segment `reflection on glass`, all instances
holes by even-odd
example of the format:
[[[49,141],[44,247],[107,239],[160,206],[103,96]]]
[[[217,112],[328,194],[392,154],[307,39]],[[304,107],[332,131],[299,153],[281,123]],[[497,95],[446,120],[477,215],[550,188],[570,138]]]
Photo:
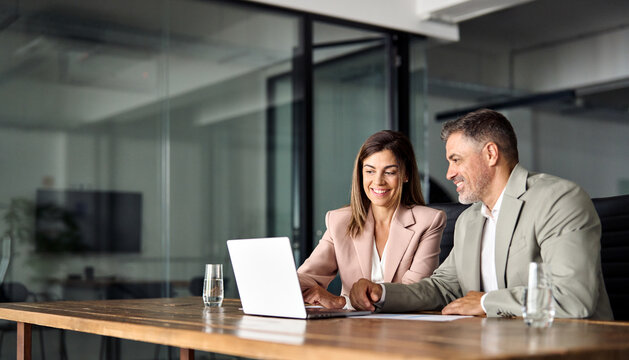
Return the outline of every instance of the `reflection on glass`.
[[[69,7],[61,0],[43,2],[24,0],[15,8],[0,7],[0,14],[4,16],[0,30],[0,152],[13,155],[2,160],[3,172],[12,175],[1,178],[0,211],[12,215],[13,223],[20,224],[22,230],[11,232],[12,252],[6,280],[22,283],[40,299],[85,299],[110,297],[161,296],[166,294],[160,287],[166,277],[161,242],[164,222],[160,216],[161,185],[165,181],[158,175],[164,166],[156,149],[160,146],[161,113],[152,109],[169,91],[163,79],[165,64],[162,40],[165,19],[157,8],[137,17],[129,17],[123,1],[108,4],[82,3]],[[15,212],[10,206],[18,198],[31,205],[28,212]],[[139,7],[152,5],[147,1],[138,1]],[[113,291],[122,287],[129,291]]]
[[[292,123],[293,112],[287,110],[292,103],[291,77],[293,49],[297,44],[297,19],[289,16],[247,11],[232,4],[218,3],[194,3],[194,17],[218,20],[197,22],[193,28],[182,18],[182,36],[170,36],[168,83],[175,88],[181,87],[182,91],[174,90],[170,100],[170,172],[171,252],[173,269],[186,269],[196,261],[201,265],[207,263],[225,263],[225,298],[236,297],[237,293],[225,244],[228,239],[258,237],[270,235],[290,235],[290,175],[292,144],[292,130],[283,126]],[[278,77],[287,80],[278,84]]]
[[[419,170],[422,177],[422,189],[425,200],[429,203],[442,203],[455,201],[441,185],[434,179],[441,179],[445,177],[445,173],[438,171],[431,172],[430,149],[437,147],[443,147],[443,143],[437,136],[431,135],[429,129],[431,120],[428,115],[427,106],[428,106],[427,77],[428,76],[426,54],[427,40],[422,38],[414,37],[410,40],[410,132],[410,138],[413,143],[418,163]]]
[[[371,134],[387,127],[389,114],[388,61],[385,43],[388,35],[376,32],[357,30],[345,27],[315,21],[313,28],[314,46],[314,125],[314,203],[313,220],[315,232],[313,237],[315,242],[320,239],[325,229],[324,217],[326,212],[349,204],[349,197],[353,164],[356,155],[363,141]]]
[[[125,192],[114,192],[75,190],[44,190],[38,189],[36,197],[35,220],[35,248],[37,252],[52,253],[137,253],[141,251],[141,236],[142,198],[141,193]]]
[[[2,253],[10,261],[4,281],[22,282],[41,300],[189,296],[189,282],[201,276],[204,263],[225,263],[225,297],[238,296],[224,241],[231,238],[291,234],[292,103],[293,50],[297,47],[299,17],[221,1],[134,1],[82,2],[21,0],[14,5],[0,4],[0,157],[3,175],[0,181],[0,217],[12,220],[0,223],[0,233],[11,242],[12,254]],[[38,194],[84,194],[84,198],[54,203],[54,208],[38,206]],[[133,194],[133,201],[116,208],[95,200],[103,194]],[[86,341],[68,344],[75,348],[99,346]]]

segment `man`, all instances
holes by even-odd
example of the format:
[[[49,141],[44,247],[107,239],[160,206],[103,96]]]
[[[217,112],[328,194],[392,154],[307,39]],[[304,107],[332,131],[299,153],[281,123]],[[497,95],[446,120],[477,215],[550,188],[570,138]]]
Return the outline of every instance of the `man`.
[[[613,316],[603,281],[600,260],[600,222],[589,196],[574,183],[546,174],[531,174],[518,163],[517,140],[511,124],[503,115],[491,110],[483,109],[444,124],[441,135],[446,144],[446,154],[449,165],[447,176],[456,186],[460,202],[464,204],[475,203],[459,216],[455,225],[454,246],[448,257],[430,277],[413,284],[375,284],[365,279],[359,280],[352,288],[350,295],[352,305],[357,309],[397,312],[441,309],[444,314],[503,316],[507,317],[521,315],[522,300],[528,277],[528,264],[533,261],[549,263],[551,267],[554,302],[557,317],[584,318],[611,320]]]

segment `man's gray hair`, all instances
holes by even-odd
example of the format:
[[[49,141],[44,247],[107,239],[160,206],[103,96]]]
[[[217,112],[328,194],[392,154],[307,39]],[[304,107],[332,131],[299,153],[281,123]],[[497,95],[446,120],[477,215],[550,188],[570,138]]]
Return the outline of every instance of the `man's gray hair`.
[[[500,151],[510,163],[515,164],[519,162],[519,158],[517,146],[517,139],[512,126],[505,116],[495,111],[488,109],[482,109],[469,113],[457,119],[446,122],[443,126],[441,132],[441,140],[446,141],[452,134],[460,132],[466,137],[481,145],[483,145],[490,141],[495,143]]]

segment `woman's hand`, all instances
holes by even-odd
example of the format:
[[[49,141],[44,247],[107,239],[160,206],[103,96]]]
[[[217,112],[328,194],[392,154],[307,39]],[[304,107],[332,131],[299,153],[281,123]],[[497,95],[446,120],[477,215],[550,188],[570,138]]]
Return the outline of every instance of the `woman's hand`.
[[[344,307],[346,303],[345,297],[340,296],[336,296],[332,294],[320,286],[316,285],[303,291],[303,297],[305,302],[310,304],[323,306],[325,308],[336,309],[340,309]]]

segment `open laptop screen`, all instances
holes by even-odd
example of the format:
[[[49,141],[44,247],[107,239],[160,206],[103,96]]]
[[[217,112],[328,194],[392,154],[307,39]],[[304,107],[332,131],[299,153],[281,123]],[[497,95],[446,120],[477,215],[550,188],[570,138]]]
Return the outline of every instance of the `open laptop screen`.
[[[297,318],[306,318],[306,312],[297,275],[289,239],[285,236],[275,238],[267,238],[228,240],[227,244],[244,312],[248,314]]]

